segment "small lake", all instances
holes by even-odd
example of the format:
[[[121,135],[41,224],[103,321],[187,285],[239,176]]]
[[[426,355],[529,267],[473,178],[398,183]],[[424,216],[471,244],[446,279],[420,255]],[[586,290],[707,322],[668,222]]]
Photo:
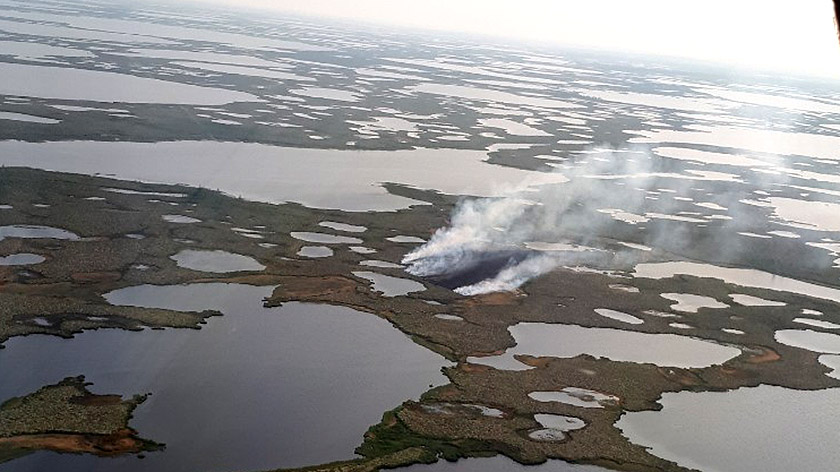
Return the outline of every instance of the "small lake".
[[[218,309],[226,315],[211,318],[201,330],[175,329],[130,332],[118,330],[88,331],[68,340],[44,335],[12,338],[0,352],[0,399],[26,394],[69,376],[84,374],[94,393],[153,393],[137,410],[130,424],[144,437],[166,443],[166,451],[150,453],[142,461],[133,456],[105,459],[84,455],[60,455],[44,451],[5,465],[13,471],[111,471],[247,471],[302,466],[352,458],[368,427],[379,422],[383,413],[435,386],[448,383],[439,370],[449,362],[418,345],[383,319],[348,308],[290,302],[279,308],[265,309],[261,302],[274,288],[215,283],[177,286],[136,286],[112,292],[105,297],[113,304],[153,306],[184,310]]]
[[[38,264],[46,260],[45,257],[37,254],[27,253],[19,253],[6,256],[0,256],[0,266],[10,266],[27,265]]]
[[[425,286],[421,283],[413,280],[390,276],[368,271],[355,271],[351,273],[356,276],[367,280],[371,282],[373,291],[380,292],[386,297],[390,297],[406,295],[413,292],[417,292],[426,290]]]
[[[664,408],[658,412],[650,411],[626,413],[616,424],[632,442],[652,448],[651,453],[689,468],[712,472],[732,472],[753,471],[776,472],[804,471],[815,472],[836,472],[840,463],[840,435],[836,423],[840,415],[840,389],[801,391],[772,386],[763,385],[755,388],[743,388],[729,392],[679,393],[664,393],[661,402]]]
[[[299,256],[310,258],[320,258],[329,257],[335,254],[331,248],[323,246],[303,246],[296,254]]]
[[[470,363],[487,365],[504,370],[523,370],[529,368],[514,359],[514,355],[520,354],[524,355],[569,358],[584,354],[616,360],[684,368],[705,367],[722,363],[741,354],[739,349],[685,336],[670,334],[650,334],[607,328],[590,328],[573,325],[534,323],[520,323],[508,328],[517,344],[501,355],[484,357],[468,357]]]
[[[9,225],[7,226],[0,226],[0,240],[8,238],[39,239],[43,238],[50,239],[75,240],[80,239],[78,235],[66,230],[47,226],[35,225]]]
[[[644,263],[636,265],[633,277],[657,279],[669,278],[678,275],[686,275],[704,278],[715,278],[731,284],[747,287],[794,293],[811,297],[840,303],[840,289],[805,282],[753,269],[721,267],[709,264],[681,261],[676,262],[652,263]]]
[[[217,88],[184,84],[172,81],[140,77],[119,73],[63,67],[55,67],[6,63],[0,63],[0,74],[4,79],[0,84],[0,93],[7,95],[27,96],[65,100],[80,100],[104,102],[155,103],[206,105],[217,105],[240,101],[261,101],[257,97],[248,93]],[[31,79],[38,76],[38,80]]]
[[[326,233],[312,232],[291,232],[290,236],[295,239],[307,242],[326,244],[361,244],[363,241],[357,238],[346,236],[334,235]]]
[[[829,354],[840,354],[840,335],[829,333],[816,331],[808,329],[804,330],[785,329],[776,331],[774,335],[777,342],[790,346],[805,349],[813,352],[817,352]]]
[[[199,250],[185,249],[170,257],[180,267],[196,271],[216,273],[223,273],[243,271],[261,271],[266,267],[249,256],[242,255],[219,250]]]

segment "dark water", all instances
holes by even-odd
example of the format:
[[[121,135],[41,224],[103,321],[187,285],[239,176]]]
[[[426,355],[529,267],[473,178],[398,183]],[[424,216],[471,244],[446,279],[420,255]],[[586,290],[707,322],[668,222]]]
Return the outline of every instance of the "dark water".
[[[0,466],[2,471],[242,471],[301,466],[351,458],[366,429],[380,420],[382,413],[434,386],[447,382],[439,370],[446,362],[443,358],[419,346],[382,319],[347,308],[289,302],[283,308],[263,309],[261,300],[270,294],[272,288],[230,284],[204,284],[179,286],[140,286],[114,292],[107,297],[111,303],[198,310],[217,307],[225,316],[212,318],[202,330],[148,330],[141,332],[106,330],[83,333],[70,340],[40,336],[11,339],[0,353],[0,398],[23,395],[72,375],[85,374],[95,393],[153,393],[137,410],[131,424],[144,437],[167,444],[166,451],[149,454],[142,460],[132,456],[110,459],[43,452]]]
[[[490,458],[481,458],[461,460],[454,462],[439,461],[430,465],[420,464],[397,470],[404,472],[520,472],[605,472],[609,470],[597,466],[573,464],[557,460],[550,460],[543,464],[534,466],[525,466],[502,456],[497,456]]]

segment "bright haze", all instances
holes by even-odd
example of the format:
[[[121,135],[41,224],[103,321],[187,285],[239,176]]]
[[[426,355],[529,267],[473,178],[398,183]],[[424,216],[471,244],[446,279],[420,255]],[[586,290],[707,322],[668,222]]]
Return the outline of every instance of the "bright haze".
[[[575,1],[551,0],[435,0],[413,1],[369,0],[199,0],[208,2],[279,11],[303,15],[337,18],[359,22],[387,24],[418,29],[452,31],[587,48],[677,57],[791,74],[840,78],[840,53],[831,0],[709,0],[698,2],[663,0],[597,0]]]

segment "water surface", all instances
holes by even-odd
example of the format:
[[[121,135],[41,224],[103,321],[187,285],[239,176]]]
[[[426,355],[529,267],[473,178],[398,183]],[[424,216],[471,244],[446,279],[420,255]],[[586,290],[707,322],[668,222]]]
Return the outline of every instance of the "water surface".
[[[359,244],[363,242],[361,239],[346,236],[334,235],[325,233],[311,232],[291,232],[290,237],[303,241],[324,244]]]
[[[657,279],[668,278],[678,275],[686,275],[698,277],[719,279],[725,282],[746,287],[765,289],[799,294],[840,303],[840,289],[833,288],[801,281],[753,269],[721,267],[709,264],[681,261],[677,262],[651,263],[638,264],[635,268],[634,277]]]
[[[810,351],[831,354],[840,354],[840,335],[816,331],[808,329],[802,330],[787,329],[776,331],[774,336],[777,342],[790,346],[805,349]]]
[[[314,258],[321,258],[333,256],[334,252],[331,248],[324,246],[303,246],[296,254],[303,257]]]
[[[798,391],[775,386],[764,385],[754,388],[744,388],[727,392],[684,392],[663,394],[661,411],[628,412],[616,424],[632,442],[652,448],[650,453],[687,467],[710,472],[740,472],[747,471],[788,472],[796,470],[819,472],[835,472],[840,461],[840,434],[837,427],[837,420],[840,416],[840,388],[815,391]]]
[[[38,264],[46,260],[45,257],[37,254],[27,253],[19,253],[6,256],[0,256],[0,266],[8,266],[29,265]]]
[[[62,229],[53,227],[38,225],[9,225],[5,226],[0,226],[0,241],[7,238],[38,239],[44,238],[49,239],[74,240],[80,239],[78,235],[69,231]]]
[[[261,271],[266,267],[251,257],[219,250],[199,250],[185,249],[170,257],[180,267],[197,271],[217,273],[223,273],[243,271]]]
[[[368,280],[372,283],[372,290],[380,292],[386,297],[402,296],[414,292],[422,291],[426,290],[425,286],[421,283],[413,280],[389,276],[373,272],[365,271],[353,271],[353,275]]]
[[[147,402],[138,408],[130,424],[144,436],[167,444],[167,449],[140,460],[132,457],[106,459],[84,456],[42,453],[10,463],[9,470],[22,471],[59,470],[63,472],[90,471],[250,471],[315,464],[351,458],[366,429],[380,420],[383,412],[419,395],[431,386],[447,383],[439,369],[448,363],[440,356],[417,345],[383,319],[343,307],[295,303],[267,310],[261,302],[274,288],[227,284],[203,284],[174,286],[137,286],[108,293],[106,299],[113,304],[163,307],[184,310],[220,309],[225,316],[211,318],[201,330],[89,331],[70,339],[39,335],[10,339],[0,354],[0,399],[26,394],[68,376],[84,374],[96,393],[153,393]]]
[[[135,76],[104,71],[7,63],[0,63],[0,75],[3,79],[0,83],[0,94],[68,100],[81,100],[103,102],[210,105],[217,105],[236,102],[261,101],[257,97],[248,93],[209,87],[184,84],[176,82]],[[31,79],[38,76],[38,80]]]
[[[615,360],[687,368],[708,366],[722,363],[740,354],[739,349],[685,336],[670,334],[650,334],[606,328],[589,328],[573,325],[534,323],[520,323],[509,328],[517,344],[501,355],[485,357],[469,357],[467,361],[477,364],[491,365],[497,368],[508,370],[508,366],[523,365],[514,359],[515,354],[564,358],[574,357],[583,354]]]
[[[391,211],[427,202],[390,194],[380,185],[385,181],[456,195],[497,196],[505,193],[504,189],[514,186],[564,182],[568,180],[560,174],[528,171],[486,163],[486,151],[417,148],[412,150],[382,151],[291,148],[258,144],[205,141],[185,141],[149,143],[75,141],[71,142],[27,143],[16,141],[0,141],[0,165],[29,167],[64,172],[113,176],[117,179],[172,184],[182,184],[217,189],[227,194],[252,200],[271,203],[298,202],[310,207],[358,211]]]

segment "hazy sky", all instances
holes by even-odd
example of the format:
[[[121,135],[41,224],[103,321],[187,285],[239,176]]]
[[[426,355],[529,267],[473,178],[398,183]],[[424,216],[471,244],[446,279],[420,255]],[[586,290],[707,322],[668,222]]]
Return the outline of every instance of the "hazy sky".
[[[571,45],[685,57],[771,69],[840,77],[840,47],[835,30],[831,0],[709,0],[689,2],[678,0],[416,0],[203,0],[211,2],[271,9],[309,15],[324,16],[421,28],[485,34]]]

